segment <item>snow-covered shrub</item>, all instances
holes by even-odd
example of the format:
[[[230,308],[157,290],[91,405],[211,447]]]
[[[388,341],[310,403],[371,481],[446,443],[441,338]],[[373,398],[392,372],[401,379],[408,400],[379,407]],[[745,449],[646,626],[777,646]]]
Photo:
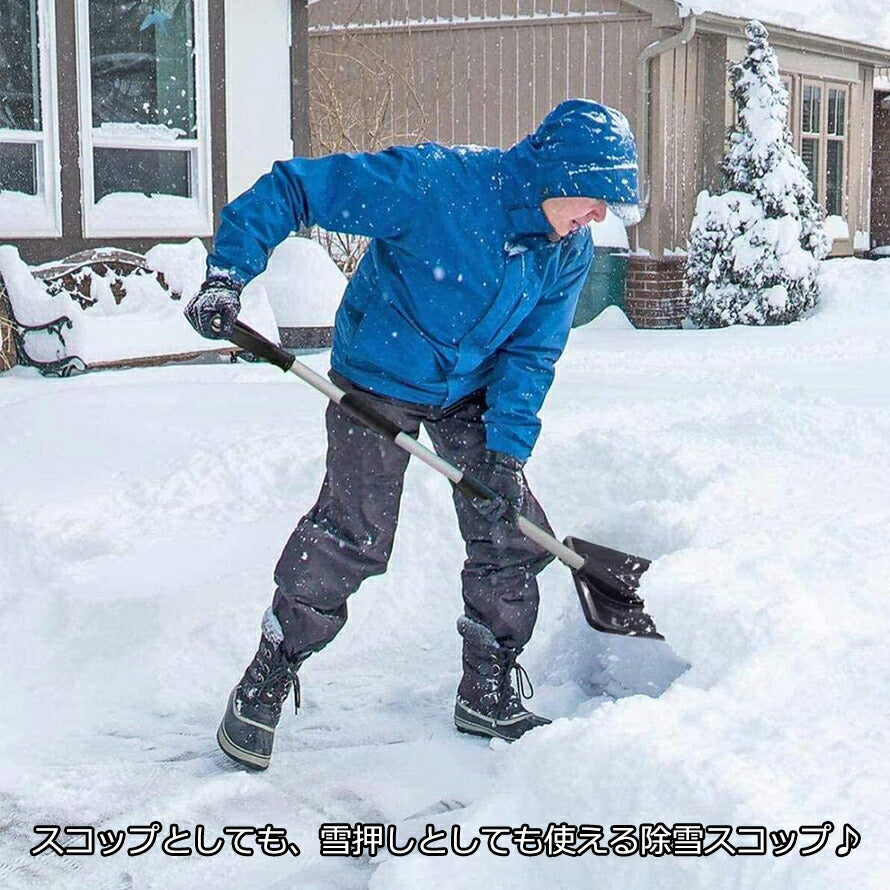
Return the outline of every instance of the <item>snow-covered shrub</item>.
[[[768,32],[760,22],[750,21],[745,29],[749,41],[744,61],[729,66],[732,94],[738,109],[738,119],[729,136],[730,147],[721,165],[728,191],[718,196],[700,192],[688,244],[686,283],[692,321],[702,326],[715,327],[733,324],[780,324],[794,321],[818,302],[818,263],[831,247],[824,231],[824,211],[815,201],[805,165],[793,148],[791,133],[787,125],[788,94],[779,77],[776,55],[768,43]]]

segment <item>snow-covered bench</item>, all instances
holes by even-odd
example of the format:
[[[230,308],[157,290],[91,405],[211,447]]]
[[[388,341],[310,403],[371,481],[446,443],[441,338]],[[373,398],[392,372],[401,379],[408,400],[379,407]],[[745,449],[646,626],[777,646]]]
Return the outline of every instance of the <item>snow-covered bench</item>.
[[[231,357],[238,351],[228,343],[206,340],[194,332],[182,316],[183,303],[196,293],[204,275],[206,253],[203,244],[197,238],[187,244],[154,246],[145,256],[109,247],[77,254],[64,260],[35,267],[26,266],[12,246],[0,246],[0,300],[5,307],[6,331],[12,337],[19,364],[35,366],[45,374],[67,376],[91,369],[131,367]],[[268,270],[248,285],[242,296],[242,318],[253,327],[286,346],[300,348],[329,345],[333,313],[346,282],[322,249],[316,243],[294,237],[278,248],[270,260]]]
[[[89,369],[139,366],[194,359],[202,355],[203,349],[183,349],[179,336],[159,338],[151,345],[143,324],[131,320],[129,336],[120,337],[128,316],[143,314],[146,301],[155,303],[156,319],[180,320],[164,304],[181,302],[181,294],[171,288],[162,271],[152,269],[144,256],[127,251],[106,248],[76,254],[61,261],[30,269],[7,253],[0,262],[0,287],[4,292],[13,339],[19,364],[37,367],[45,374],[68,376]],[[229,355],[236,351],[234,347],[213,348],[216,355]],[[103,329],[108,336],[105,343],[95,342]],[[118,319],[112,307],[120,307]]]

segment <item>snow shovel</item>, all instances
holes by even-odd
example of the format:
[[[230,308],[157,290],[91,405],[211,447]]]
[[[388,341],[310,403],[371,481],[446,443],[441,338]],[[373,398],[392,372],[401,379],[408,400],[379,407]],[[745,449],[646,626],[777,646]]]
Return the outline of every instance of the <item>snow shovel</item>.
[[[657,631],[653,620],[644,610],[644,603],[637,593],[641,577],[651,564],[648,560],[569,536],[562,543],[525,517],[518,516],[518,528],[528,537],[559,559],[572,570],[577,590],[587,622],[598,631],[622,635],[664,639]],[[444,475],[462,493],[470,498],[497,499],[497,494],[478,480],[460,470],[417,441],[363,400],[360,394],[344,391],[242,322],[237,321],[229,340],[242,349],[304,380],[362,423]]]

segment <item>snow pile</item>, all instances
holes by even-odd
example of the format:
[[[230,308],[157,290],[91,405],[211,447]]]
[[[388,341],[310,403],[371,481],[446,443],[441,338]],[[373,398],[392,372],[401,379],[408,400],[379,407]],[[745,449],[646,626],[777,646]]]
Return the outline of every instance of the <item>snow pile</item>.
[[[174,236],[183,232],[200,232],[211,233],[211,222],[207,210],[194,198],[163,194],[146,194],[138,192],[113,192],[102,197],[89,210],[90,224],[96,231],[115,232],[125,231],[134,235],[150,233]]]
[[[593,319],[587,323],[589,326],[599,330],[625,331],[634,329],[633,325],[622,310],[617,306],[612,305],[606,307]]]
[[[839,240],[849,240],[850,236],[849,226],[843,218],[837,215],[828,215],[825,220],[825,233],[830,241]]]
[[[227,695],[254,649],[273,587],[273,565],[296,519],[315,501],[325,462],[324,403],[317,393],[274,368],[249,364],[154,368],[54,382],[20,367],[0,376],[0,413],[6,435],[0,455],[0,607],[5,625],[0,657],[0,709],[16,717],[0,726],[0,883],[9,890],[142,887],[291,887],[390,890],[425,887],[663,890],[885,888],[890,880],[886,684],[889,673],[890,478],[884,470],[890,431],[890,261],[844,259],[821,264],[823,301],[812,317],[787,327],[655,332],[595,323],[573,331],[542,416],[544,432],[526,472],[558,535],[572,534],[654,558],[641,592],[668,643],[607,637],[585,626],[568,569],[554,563],[542,573],[539,627],[521,660],[535,681],[534,709],[556,720],[509,748],[458,735],[450,723],[459,662],[460,569],[464,555],[446,482],[414,460],[409,467],[391,566],[352,597],[343,634],[302,668],[303,698],[298,717],[286,706],[270,771],[251,776],[231,767],[217,750],[214,735]],[[611,825],[696,823],[796,830],[830,821],[836,826],[822,853],[799,855],[816,837],[801,834],[787,856],[752,856],[521,856],[507,837],[508,856],[475,855],[321,857],[317,841],[320,824],[391,824],[399,842],[459,823],[465,844],[479,825],[547,828],[548,823]],[[142,856],[28,856],[36,825],[92,825],[104,832],[151,824],[163,823],[154,849]],[[217,856],[166,857],[159,848],[171,825],[223,838],[223,826],[279,826],[302,848],[301,857],[237,856],[228,844]],[[845,822],[861,833],[861,844],[844,859],[836,855]],[[733,833],[729,842],[749,847],[756,838]],[[323,373],[328,355],[306,360]]]
[[[29,268],[21,259],[16,248],[9,245],[0,245],[0,272],[19,323],[26,325],[39,325],[52,320],[59,314],[54,311],[58,304],[47,294],[44,287],[33,277]]]
[[[144,254],[149,268],[163,274],[167,283],[173,292],[180,294],[183,301],[187,302],[197,293],[204,279],[207,252],[202,242],[197,237],[184,244],[157,244]]]
[[[730,147],[722,165],[729,191],[721,196],[700,192],[690,234],[686,267],[691,319],[698,324],[714,327],[735,324],[780,324],[795,320],[814,306],[818,298],[818,260],[826,255],[830,246],[823,224],[824,213],[815,201],[805,165],[795,151],[787,122],[788,94],[779,77],[776,57],[768,42],[766,29],[758,22],[749,22],[746,29],[749,42],[744,62],[731,66],[732,94],[739,108],[739,121],[730,134]]]
[[[692,13],[699,14],[710,12],[736,17],[742,15],[758,18],[766,22],[793,29],[878,46],[890,49],[890,10],[882,0],[808,0],[804,3],[800,0],[748,0],[742,12],[735,0],[684,0],[677,4],[682,16]]]
[[[821,309],[809,322],[811,328],[835,340],[844,337],[843,343],[854,360],[870,356],[870,347],[874,346],[876,339],[872,334],[875,328],[882,330],[884,325],[890,325],[890,257],[873,261],[860,261],[849,258],[838,259],[820,264],[820,282],[823,292]]]
[[[53,220],[53,211],[48,205],[47,199],[42,195],[27,195],[17,191],[0,189],[0,215],[4,220],[4,227],[7,232],[13,226],[9,221],[14,220],[14,226],[11,237],[47,234],[47,228],[52,226]]]
[[[245,287],[245,293],[262,290],[272,307],[279,327],[316,327],[333,326],[336,311],[347,283],[346,278],[321,245],[311,239],[302,237],[289,237],[277,247],[270,258],[266,270]]]

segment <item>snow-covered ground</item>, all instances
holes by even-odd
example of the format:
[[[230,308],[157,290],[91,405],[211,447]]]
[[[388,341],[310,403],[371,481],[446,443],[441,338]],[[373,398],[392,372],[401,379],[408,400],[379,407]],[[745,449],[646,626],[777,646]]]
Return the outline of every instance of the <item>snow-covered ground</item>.
[[[420,465],[410,467],[391,572],[367,583],[351,602],[351,618],[340,638],[303,668],[304,705],[297,719],[286,710],[269,772],[250,775],[231,766],[217,750],[213,735],[228,692],[254,650],[278,551],[320,486],[325,448],[321,396],[270,367],[243,364],[146,369],[51,381],[19,368],[0,377],[0,604],[3,626],[0,666],[0,886],[7,888],[317,888],[399,890],[422,888],[881,888],[890,886],[888,752],[890,501],[890,261],[835,260],[824,265],[825,305],[812,319],[786,328],[635,332],[612,314],[573,334],[543,415],[544,432],[527,472],[556,529],[655,558],[642,591],[669,644],[599,636],[583,622],[568,569],[552,564],[542,576],[541,622],[523,661],[537,683],[533,707],[558,720],[509,748],[456,734],[450,716],[458,668],[459,571],[462,553],[445,482]],[[403,838],[460,823],[464,843],[478,826],[604,825],[683,822],[797,829],[827,821],[836,826],[823,852],[802,858],[803,836],[785,857],[714,854],[706,858],[536,857],[489,855],[328,858],[318,855],[321,823],[391,823]],[[112,855],[31,857],[36,825],[88,825],[118,831],[156,821],[164,825],[153,850],[143,856]],[[236,856],[229,847],[215,856],[167,857],[159,849],[171,823],[218,838],[224,826],[280,826],[302,849],[301,857]],[[845,822],[861,833],[861,845],[844,859],[834,855]],[[319,371],[327,365],[324,353],[308,360]]]

